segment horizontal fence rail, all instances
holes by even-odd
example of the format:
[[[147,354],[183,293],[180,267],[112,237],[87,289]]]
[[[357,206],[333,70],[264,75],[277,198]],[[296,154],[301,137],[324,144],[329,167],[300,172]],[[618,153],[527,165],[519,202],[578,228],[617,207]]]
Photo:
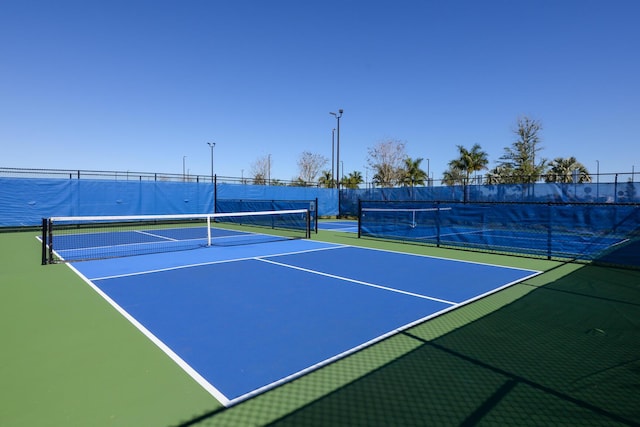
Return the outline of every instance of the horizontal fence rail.
[[[0,177],[20,177],[43,178],[126,180],[181,182],[210,182],[214,179],[211,174],[201,174],[179,173],[129,171],[115,171],[68,169],[22,168],[0,167]],[[568,184],[588,184],[595,185],[611,183],[617,183],[636,182],[640,181],[640,173],[632,172],[589,174],[590,182],[581,182],[577,179],[561,177],[554,175],[542,175],[538,180],[519,183],[518,185],[530,185],[543,183]],[[272,185],[322,187],[328,187],[323,181],[306,182],[299,180],[287,180],[266,178],[238,177],[215,175],[218,182],[232,183],[252,185]],[[462,182],[449,185],[444,181],[431,178],[424,181],[424,185],[400,185],[393,187],[383,187],[372,181],[359,183],[356,188],[367,190],[385,188],[413,188],[451,186],[451,187],[464,186]],[[514,185],[512,178],[509,184],[501,184],[493,182],[490,175],[478,175],[469,178],[466,183],[466,187],[481,186]],[[346,184],[340,184],[340,189],[350,189]]]

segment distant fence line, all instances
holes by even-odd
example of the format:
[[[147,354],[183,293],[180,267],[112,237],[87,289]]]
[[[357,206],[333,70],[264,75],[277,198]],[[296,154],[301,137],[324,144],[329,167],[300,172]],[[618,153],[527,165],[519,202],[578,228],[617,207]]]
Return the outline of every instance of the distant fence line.
[[[0,177],[20,177],[43,178],[78,179],[128,180],[174,182],[211,182],[215,180],[219,183],[229,183],[255,185],[299,186],[322,187],[322,183],[317,181],[306,183],[298,181],[262,178],[257,179],[249,176],[234,177],[215,175],[163,173],[157,172],[123,171],[108,171],[73,169],[14,168],[6,167],[0,167]],[[590,184],[595,184],[636,182],[636,179],[640,180],[640,172],[618,172],[611,173],[590,174],[591,180]],[[481,185],[493,185],[488,182],[488,175],[478,175],[470,177],[468,186]],[[443,181],[430,178],[426,184],[417,187],[434,187],[447,186]],[[373,182],[364,182],[359,185],[359,189],[386,188],[378,186]],[[548,175],[544,175],[536,183],[543,183]],[[390,187],[393,188],[411,188],[410,187]],[[502,184],[506,185],[516,185],[514,184]]]
[[[270,181],[275,185],[283,185],[300,186],[298,181],[286,181],[274,179],[270,180],[266,179],[255,180],[251,177],[229,177],[217,175],[205,175],[183,174],[151,172],[129,171],[107,171],[85,170],[51,169],[19,168],[12,168],[0,167],[0,177],[25,178],[40,178],[83,179],[113,180],[120,181],[145,181],[168,182],[183,182],[202,183],[211,182],[215,180],[220,183],[253,184],[260,185],[266,185]],[[307,186],[318,186],[314,183]]]
[[[407,187],[375,187],[370,184],[363,184],[364,188],[352,189],[324,188],[318,184],[302,186],[274,180],[258,184],[247,178],[138,172],[40,169],[0,168],[0,226],[35,225],[43,216],[60,215],[87,215],[87,212],[116,215],[148,213],[196,213],[213,212],[214,200],[220,198],[255,200],[318,200],[318,213],[322,216],[357,216],[359,200],[401,201],[406,200],[472,202],[597,203],[640,203],[640,183],[634,182],[634,174],[604,174],[587,183],[575,183],[483,184]]]
[[[217,201],[226,200],[314,201],[313,206],[318,215],[329,216],[338,216],[338,190],[323,188],[233,184],[224,182],[191,182],[176,182],[147,180],[69,179],[25,177],[20,178],[0,176],[0,227],[32,227],[41,223],[42,218],[54,216],[67,216],[197,214],[215,212]]]

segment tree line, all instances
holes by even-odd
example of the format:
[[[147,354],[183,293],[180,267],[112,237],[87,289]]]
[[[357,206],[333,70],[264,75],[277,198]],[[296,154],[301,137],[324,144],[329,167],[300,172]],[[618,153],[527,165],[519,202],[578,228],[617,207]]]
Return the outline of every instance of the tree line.
[[[512,184],[533,183],[538,181],[564,183],[582,183],[591,182],[591,177],[586,167],[574,157],[560,157],[550,160],[540,155],[542,125],[540,121],[524,116],[517,120],[514,132],[516,138],[510,146],[504,148],[504,152],[493,169],[488,168],[489,162],[488,153],[477,143],[468,148],[462,145],[457,146],[458,153],[457,157],[448,162],[448,168],[443,174],[441,181],[443,185],[494,184]],[[430,185],[430,178],[423,168],[423,158],[412,158],[406,154],[406,142],[390,139],[378,143],[368,149],[367,163],[373,172],[371,182],[378,187],[421,186]],[[361,171],[353,171],[346,175],[334,174],[332,170],[325,169],[329,161],[324,155],[304,151],[298,159],[298,177],[292,181],[290,185],[316,185],[329,188],[336,187],[338,183],[343,188],[358,188],[364,181]],[[270,179],[271,158],[264,156],[252,164],[252,183],[278,185],[282,182]],[[475,175],[482,171],[488,171],[482,176]]]

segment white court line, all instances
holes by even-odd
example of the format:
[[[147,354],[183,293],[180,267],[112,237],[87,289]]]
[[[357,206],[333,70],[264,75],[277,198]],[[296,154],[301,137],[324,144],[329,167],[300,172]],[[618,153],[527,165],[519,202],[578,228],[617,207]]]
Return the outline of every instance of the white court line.
[[[357,232],[357,226],[351,226],[347,227],[343,227],[331,229],[326,229],[323,231],[340,232],[350,233],[353,232]]]
[[[230,405],[231,401],[220,391],[203,377],[183,359],[179,356],[168,346],[160,339],[156,336],[137,320],[101,289],[93,283],[71,264],[66,265],[73,271],[95,291],[101,296],[114,308],[167,355],[202,387],[225,407]]]
[[[408,323],[393,329],[377,337],[356,346],[303,369],[231,400],[225,406],[230,407],[242,402],[250,398],[270,390],[280,385],[284,384],[334,362],[342,359],[358,351],[366,348],[398,333],[409,329],[415,326],[454,310],[462,306],[466,305],[518,283],[523,282],[543,272],[533,272],[532,274],[481,294],[459,303],[453,303],[397,290],[354,280],[339,277],[294,266],[284,264],[264,259],[256,258],[257,260],[326,276],[383,289],[415,296],[427,299],[431,299],[450,304],[450,306]],[[346,245],[343,247],[352,247]]]
[[[177,266],[136,272],[101,277],[91,278],[90,280],[98,281],[99,280],[105,280],[124,277],[128,277],[147,274],[176,270],[202,266],[220,264],[250,260],[254,260],[259,258],[254,255],[247,257],[209,261],[198,263],[181,265]],[[350,246],[344,245],[336,245],[327,247],[286,252],[264,255],[264,257],[275,257],[320,251],[337,249]]]
[[[140,230],[132,230],[136,233],[143,234],[141,235],[146,235],[151,237],[158,238],[171,241],[178,241],[178,239],[174,239],[169,237],[159,235],[152,233],[147,232]]]
[[[403,255],[413,256],[425,258],[429,258],[442,260],[449,261],[457,263],[463,263],[481,265],[517,270],[526,271],[530,271],[534,272],[538,274],[542,273],[542,271],[527,269],[529,268],[516,267],[499,264],[494,264],[486,262],[475,261],[458,259],[432,255],[421,254],[409,252],[404,252],[396,250],[375,248],[371,247],[357,246],[352,246],[344,245],[344,247],[350,247],[381,252],[385,252]]]
[[[457,303],[446,300],[414,293],[371,283],[331,274],[325,273],[296,266],[277,262],[259,257],[255,257],[256,260],[293,269],[327,277],[362,285],[376,288],[411,296],[430,300],[451,305],[456,305]]]
[[[289,265],[264,258],[319,251],[354,247],[349,245],[335,245],[325,247],[263,256],[210,262],[206,263],[194,264],[192,266],[249,260],[255,260],[273,264],[350,282],[448,304],[449,306],[444,309],[415,320],[407,324],[400,326],[366,342],[360,344],[350,349],[266,385],[253,390],[238,397],[230,399],[203,377],[183,359],[141,324],[97,286],[79,272],[76,268],[69,264],[67,265],[73,270],[99,294],[173,360],[202,387],[225,407],[230,407],[273,388],[297,378],[372,345],[399,332],[438,316],[504,288],[525,280],[539,273],[536,273],[460,303],[455,303],[369,283],[328,274]],[[191,267],[189,266],[173,267],[156,271],[163,271]],[[112,277],[120,277],[146,273],[142,272]],[[406,255],[417,255],[408,253],[396,252]],[[376,249],[356,247],[362,249],[380,250]],[[385,252],[395,252],[381,250]]]

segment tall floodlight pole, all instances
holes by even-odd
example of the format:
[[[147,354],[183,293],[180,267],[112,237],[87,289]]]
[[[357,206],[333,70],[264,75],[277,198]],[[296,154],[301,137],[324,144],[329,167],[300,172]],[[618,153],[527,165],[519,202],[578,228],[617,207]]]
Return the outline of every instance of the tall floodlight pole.
[[[186,157],[188,156],[183,156],[183,181],[186,181],[185,169]]]
[[[332,156],[331,160],[332,168],[332,174],[331,183],[332,187],[335,180],[335,157],[335,133],[336,129],[334,127],[332,130]]]
[[[366,166],[364,166],[365,170],[365,189],[369,190],[368,189],[368,174],[369,168]]]
[[[213,184],[214,180],[214,150],[216,143],[214,142],[209,142],[206,144],[208,144],[211,150],[211,181]]]
[[[340,119],[343,113],[343,109],[338,109],[338,113],[330,112],[330,114],[336,117],[337,123],[337,132],[336,155],[336,166],[338,173],[336,181],[336,188],[340,188],[339,176],[340,172]]]
[[[427,186],[429,187],[431,186],[430,179],[430,160],[431,159],[427,158]]]

